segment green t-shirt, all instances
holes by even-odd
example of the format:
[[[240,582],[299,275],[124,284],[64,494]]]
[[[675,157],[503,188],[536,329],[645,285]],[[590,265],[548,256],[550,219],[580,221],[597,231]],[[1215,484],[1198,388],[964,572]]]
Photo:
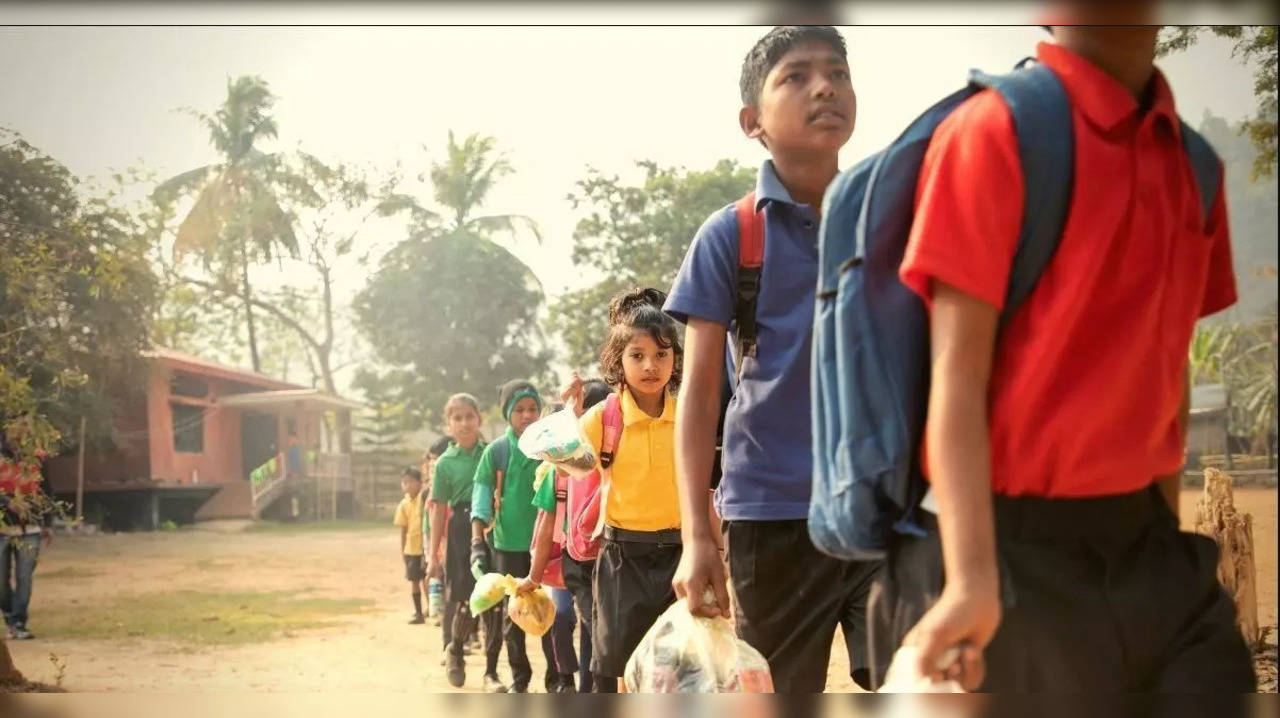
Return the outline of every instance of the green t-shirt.
[[[482,442],[478,442],[469,451],[453,443],[436,462],[433,471],[430,500],[450,506],[462,503],[469,503],[472,495],[472,483],[485,446]]]
[[[534,477],[540,461],[523,456],[518,447],[518,439],[509,426],[506,433],[506,440],[509,444],[509,461],[504,475],[501,507],[491,534],[494,548],[504,551],[529,551],[537,512],[532,503]],[[491,463],[493,443],[485,448],[475,472],[472,493],[472,516],[487,523],[493,519],[494,468]]]
[[[535,483],[535,491],[532,503],[535,508],[554,515],[557,509],[557,502],[555,492],[555,466],[545,461],[538,468]],[[563,522],[563,530],[567,533],[568,525],[567,510]]]

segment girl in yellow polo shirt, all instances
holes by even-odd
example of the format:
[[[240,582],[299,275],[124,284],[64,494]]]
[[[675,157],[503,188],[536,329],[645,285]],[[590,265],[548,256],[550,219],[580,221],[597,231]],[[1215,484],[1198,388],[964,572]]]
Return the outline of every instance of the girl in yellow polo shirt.
[[[620,393],[623,428],[611,469],[610,485],[603,508],[605,523],[602,545],[594,574],[595,609],[592,624],[592,668],[596,692],[616,691],[616,678],[623,675],[626,661],[657,618],[676,599],[671,582],[681,555],[680,514],[674,468],[674,421],[682,358],[679,327],[662,309],[666,294],[656,289],[639,289],[616,296],[609,305],[610,331],[599,356],[604,379]],[[582,429],[594,446],[601,447],[603,401],[581,416]],[[566,395],[581,393],[581,382],[573,382]]]

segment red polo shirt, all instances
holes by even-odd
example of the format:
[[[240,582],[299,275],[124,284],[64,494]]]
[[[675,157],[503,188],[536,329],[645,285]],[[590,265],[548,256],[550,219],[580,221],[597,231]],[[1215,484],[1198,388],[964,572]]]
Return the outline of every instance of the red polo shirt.
[[[1188,347],[1196,319],[1230,306],[1236,299],[1227,217],[1221,190],[1206,220],[1182,144],[1172,96],[1165,78],[1156,71],[1152,106],[1145,114],[1123,86],[1094,65],[1063,47],[1041,42],[1036,56],[1061,78],[1071,100],[1075,147],[1075,175],[1070,209],[1060,247],[1032,294],[1004,328],[995,350],[989,405],[993,489],[997,494],[1060,497],[1100,496],[1135,491],[1182,466],[1183,448],[1176,424],[1184,389]],[[1000,95],[986,90],[967,101],[940,125],[926,153],[917,190],[916,214],[900,277],[928,302],[933,281],[943,282],[1001,309],[1023,209],[1023,183],[1012,118]]]

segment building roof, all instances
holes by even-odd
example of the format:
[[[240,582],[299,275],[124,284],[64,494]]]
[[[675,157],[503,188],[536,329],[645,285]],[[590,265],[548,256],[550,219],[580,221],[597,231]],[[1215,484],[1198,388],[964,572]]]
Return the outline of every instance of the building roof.
[[[216,402],[218,406],[235,407],[291,407],[299,405],[303,408],[321,410],[357,410],[364,406],[358,402],[326,393],[319,389],[301,388],[240,393],[222,396]]]
[[[1197,414],[1227,409],[1227,397],[1225,384],[1205,384],[1192,387],[1190,394],[1190,410],[1191,414]]]
[[[271,389],[304,389],[304,387],[277,379],[251,370],[231,367],[183,352],[162,347],[157,347],[142,353],[143,357],[155,359],[169,366],[198,375],[215,377]]]

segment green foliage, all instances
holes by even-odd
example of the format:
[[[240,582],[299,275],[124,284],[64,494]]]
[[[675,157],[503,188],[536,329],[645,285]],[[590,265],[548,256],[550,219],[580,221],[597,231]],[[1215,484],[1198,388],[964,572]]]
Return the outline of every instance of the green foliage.
[[[1277,374],[1280,370],[1277,360],[1277,322],[1274,313],[1269,320],[1247,324],[1224,324],[1198,327],[1188,355],[1192,384],[1219,383],[1226,385],[1230,404],[1229,427],[1233,434],[1250,438],[1255,452],[1270,454],[1270,446],[1276,434],[1277,404]]]
[[[138,353],[147,346],[147,329],[158,285],[147,259],[149,240],[144,220],[123,205],[114,190],[84,187],[64,167],[12,132],[0,129],[0,247],[0,367],[0,418],[11,430],[20,421],[24,454],[29,459],[37,449],[56,455],[59,437],[76,434],[81,415],[85,417],[92,440],[109,443],[112,417],[122,397],[120,387],[136,386],[143,369]]]
[[[1207,27],[1215,35],[1233,40],[1232,56],[1254,69],[1254,92],[1257,103],[1255,114],[1241,125],[1240,132],[1248,136],[1256,150],[1251,173],[1253,179],[1274,178],[1277,165],[1277,70],[1278,48],[1277,27],[1273,25],[1257,26],[1226,26]],[[1181,26],[1164,28],[1157,44],[1157,57],[1189,48],[1206,28],[1199,26]]]
[[[548,325],[563,340],[569,365],[584,372],[595,363],[597,351],[607,328],[607,304],[614,293],[639,285],[669,290],[695,232],[712,213],[737,200],[754,185],[755,171],[724,159],[709,170],[688,171],[682,168],[662,167],[648,160],[636,163],[646,174],[639,185],[626,184],[617,176],[606,176],[592,169],[568,198],[574,208],[586,211],[574,230],[573,264],[598,270],[605,278],[591,286],[562,296],[552,307]]]
[[[380,360],[393,369],[383,377],[395,383],[394,396],[408,411],[429,421],[438,421],[447,396],[464,390],[482,399],[496,400],[498,385],[512,378],[544,379],[549,353],[540,348],[535,320],[545,295],[530,269],[493,239],[496,233],[513,233],[522,226],[537,230],[530,219],[516,215],[477,215],[496,181],[513,170],[496,151],[493,139],[470,135],[460,145],[450,132],[445,161],[433,163],[430,173],[433,195],[442,208],[440,214],[423,208],[408,195],[394,195],[390,200],[413,212],[414,230],[382,258],[374,274],[352,302],[358,327],[374,348]],[[452,219],[443,226],[434,219],[442,214]]]

